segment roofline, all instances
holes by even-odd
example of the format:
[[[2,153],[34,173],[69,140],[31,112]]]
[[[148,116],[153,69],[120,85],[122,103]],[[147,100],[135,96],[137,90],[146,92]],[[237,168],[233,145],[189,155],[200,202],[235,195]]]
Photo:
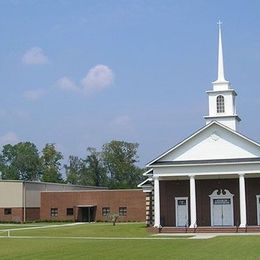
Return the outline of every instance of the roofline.
[[[148,170],[141,175],[146,176],[148,176],[152,174],[150,173],[154,170],[150,169]]]
[[[213,119],[224,118],[234,118],[238,120],[239,123],[241,120],[239,116],[237,115],[216,115],[214,116],[204,116],[204,119],[211,119],[215,120]]]
[[[78,185],[66,183],[58,183],[48,182],[32,181],[16,180],[0,180],[0,182],[17,183],[22,183],[22,184],[26,183],[30,184],[47,185],[55,185],[59,186],[76,187],[86,188],[99,189],[108,189],[108,187],[98,186],[92,186]]]
[[[65,193],[74,192],[98,192],[103,191],[108,192],[112,192],[116,191],[120,192],[129,191],[127,192],[132,191],[139,191],[142,189],[102,189],[104,190],[98,189],[95,189],[91,190],[69,190],[53,191],[41,191],[39,192],[46,193],[62,193],[63,191],[63,193],[67,192]]]
[[[198,134],[202,131],[207,128],[215,122],[213,121],[211,122],[207,125],[206,125],[199,129],[191,135],[184,139],[180,142],[176,144],[176,145],[169,149],[165,152],[160,155],[151,161],[145,166],[147,167],[151,167],[151,163],[152,164],[156,161],[160,159],[167,154],[176,149],[180,146],[185,142],[192,138],[194,136]]]
[[[260,147],[260,144],[239,133],[228,127],[214,120],[210,122],[210,123],[199,129],[191,135],[186,138],[179,143],[178,143],[173,147],[169,149],[165,152],[160,155],[156,158],[148,163],[146,166],[147,167],[152,167],[152,164],[163,157],[167,154],[171,152],[179,147],[183,144],[197,135],[201,132],[208,128],[212,125],[214,124],[218,125],[223,128],[230,132],[231,132],[242,138],[251,143],[252,143],[257,146]]]
[[[233,92],[235,96],[237,96],[237,92],[233,89],[227,89],[225,90],[207,90],[206,93],[216,93],[217,94],[227,92]]]
[[[141,183],[137,185],[137,187],[142,188],[142,187],[146,182],[154,180],[152,178],[148,178],[142,182]]]
[[[239,158],[223,159],[219,159],[201,160],[197,160],[177,161],[167,161],[157,162],[157,163],[153,165],[153,167],[157,167],[180,166],[192,166],[211,165],[218,165],[237,164],[253,164],[260,163],[260,157],[255,157],[253,158]]]

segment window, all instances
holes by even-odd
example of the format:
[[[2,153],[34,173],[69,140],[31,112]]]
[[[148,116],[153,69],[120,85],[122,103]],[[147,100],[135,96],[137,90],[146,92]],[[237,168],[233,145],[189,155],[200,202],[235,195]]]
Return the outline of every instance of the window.
[[[119,216],[126,216],[127,214],[127,207],[119,207]]]
[[[4,211],[4,215],[11,215],[12,213],[12,209],[10,208],[5,208]]]
[[[75,213],[73,213],[73,208],[67,208],[67,216],[71,216]]]
[[[58,208],[51,208],[51,209],[50,213],[51,217],[55,217],[58,216]]]
[[[224,113],[225,111],[224,97],[222,95],[218,95],[220,96],[217,96],[216,102],[217,108],[217,113]]]
[[[103,207],[102,210],[102,216],[108,216],[110,213],[110,208],[108,207]]]

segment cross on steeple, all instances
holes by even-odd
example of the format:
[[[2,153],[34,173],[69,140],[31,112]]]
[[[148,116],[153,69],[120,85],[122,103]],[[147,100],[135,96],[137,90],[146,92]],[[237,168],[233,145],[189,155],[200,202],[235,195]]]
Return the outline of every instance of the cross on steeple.
[[[216,23],[219,25],[219,29],[221,27],[222,23],[220,20]]]

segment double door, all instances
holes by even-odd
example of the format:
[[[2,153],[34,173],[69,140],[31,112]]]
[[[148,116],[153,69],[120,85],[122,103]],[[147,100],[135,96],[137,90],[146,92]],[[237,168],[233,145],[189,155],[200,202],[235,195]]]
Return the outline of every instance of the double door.
[[[210,199],[211,217],[211,226],[234,226],[233,197],[234,195],[229,192],[229,190],[225,189],[216,189],[211,195],[209,195]]]
[[[212,226],[233,226],[233,209],[231,201],[231,198],[213,198],[212,204],[213,202],[212,209]]]

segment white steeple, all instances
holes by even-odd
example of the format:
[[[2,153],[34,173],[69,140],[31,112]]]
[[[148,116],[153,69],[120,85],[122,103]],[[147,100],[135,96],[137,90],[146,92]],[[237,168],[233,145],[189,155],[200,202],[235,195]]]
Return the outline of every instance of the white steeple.
[[[222,24],[219,20],[218,24],[219,28],[219,34],[218,51],[218,77],[216,81],[216,82],[220,83],[218,82],[226,82],[224,75],[224,71],[223,54],[222,41],[221,28],[221,24]]]
[[[221,26],[222,22],[219,21],[218,24],[218,33],[219,37],[218,42],[218,75],[217,80],[213,82],[213,90],[223,90],[228,89],[230,88],[229,83],[229,82],[225,80],[224,71],[224,65],[223,52],[222,41],[222,37]]]
[[[218,25],[218,32],[219,36],[218,43],[218,75],[217,80],[213,82],[213,90],[207,91],[209,98],[209,115],[204,117],[206,120],[206,125],[213,120],[217,121],[233,129],[233,130],[237,130],[237,125],[240,120],[236,113],[235,98],[237,94],[231,87],[230,82],[225,80],[224,71],[224,62],[223,55],[222,40],[221,23],[219,20]]]

